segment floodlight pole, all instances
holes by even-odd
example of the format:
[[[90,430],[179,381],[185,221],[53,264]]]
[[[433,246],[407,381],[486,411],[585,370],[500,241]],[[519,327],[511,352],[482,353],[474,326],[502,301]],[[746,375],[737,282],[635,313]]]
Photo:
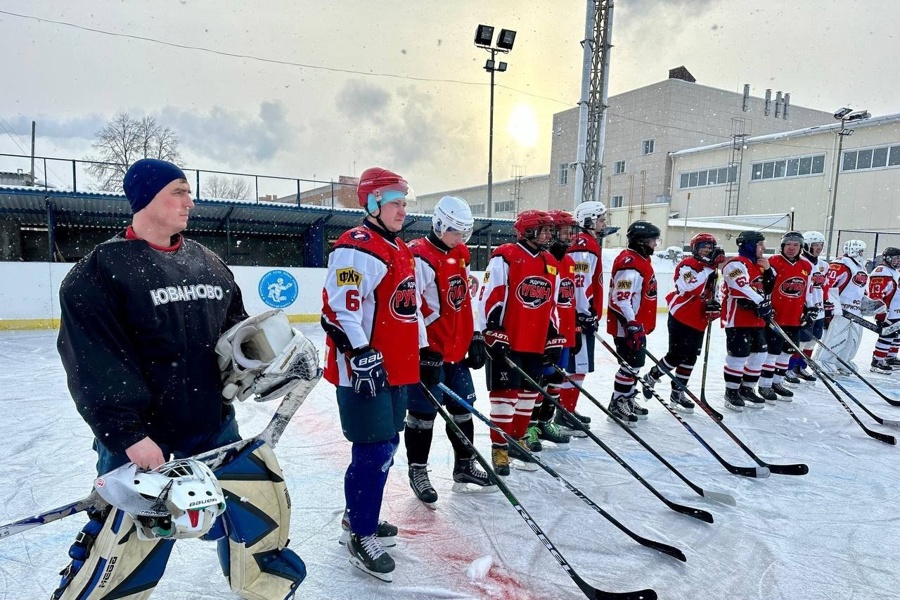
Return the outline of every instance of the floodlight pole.
[[[492,164],[494,120],[494,92],[496,64],[495,60],[498,50],[494,48],[490,48],[491,58],[489,64],[494,66],[490,68],[485,67],[490,73],[490,105],[489,128],[489,153],[487,199],[486,215],[489,220],[492,216]]]
[[[827,240],[828,256],[829,260],[833,259],[835,255],[833,252],[832,243],[835,225],[835,218],[838,189],[838,184],[842,161],[843,138],[852,134],[854,130],[845,128],[846,121],[850,121],[866,119],[871,115],[866,111],[858,111],[852,112],[848,109],[844,108],[835,113],[835,118],[840,120],[840,128],[837,133],[838,139],[837,154],[834,169],[834,177],[832,189],[832,198],[829,221],[829,228]]]

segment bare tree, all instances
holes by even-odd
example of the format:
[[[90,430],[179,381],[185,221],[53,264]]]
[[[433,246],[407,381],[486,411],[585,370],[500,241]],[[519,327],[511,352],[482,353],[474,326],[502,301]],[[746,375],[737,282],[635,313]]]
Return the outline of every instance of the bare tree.
[[[213,175],[208,177],[204,177],[201,183],[201,188],[197,193],[199,197],[217,199],[246,200],[250,198],[251,192],[249,183],[246,179],[235,176],[225,176]]]
[[[98,180],[100,189],[108,191],[121,191],[123,177],[128,167],[141,158],[155,158],[178,163],[181,157],[178,151],[179,140],[175,131],[158,123],[154,117],[148,116],[137,119],[124,112],[117,115],[98,132],[92,146],[94,153],[85,159],[99,163],[88,166],[86,170]]]

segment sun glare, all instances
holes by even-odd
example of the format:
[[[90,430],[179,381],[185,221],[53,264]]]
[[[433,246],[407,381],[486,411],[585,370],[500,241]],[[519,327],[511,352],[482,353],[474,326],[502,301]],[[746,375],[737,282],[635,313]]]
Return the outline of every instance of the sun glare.
[[[517,143],[523,146],[532,147],[537,143],[539,129],[537,119],[533,110],[530,106],[523,104],[519,104],[514,107],[510,113],[507,127],[507,131]]]

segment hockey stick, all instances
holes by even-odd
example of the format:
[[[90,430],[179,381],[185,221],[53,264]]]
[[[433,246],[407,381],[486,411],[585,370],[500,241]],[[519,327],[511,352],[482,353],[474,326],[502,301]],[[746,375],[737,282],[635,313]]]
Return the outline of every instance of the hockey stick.
[[[656,600],[658,596],[654,590],[648,589],[632,592],[617,593],[603,591],[590,585],[577,573],[517,499],[510,489],[498,475],[494,472],[491,466],[448,414],[426,386],[420,384],[420,388],[425,396],[458,437],[461,442],[472,452],[474,457],[492,480],[554,558],[563,568],[583,593],[590,599],[605,600]]]
[[[573,379],[562,369],[558,365],[554,365],[554,369],[565,379],[619,425],[627,433],[693,490],[700,496],[728,505],[735,506],[736,502],[732,496],[724,493],[707,491],[692,482],[660,455],[653,448],[592,395],[585,390],[578,382]],[[558,404],[557,410],[565,410]]]
[[[703,366],[701,382],[700,396],[698,404],[702,404],[707,409],[707,413],[714,418],[719,421],[723,420],[723,415],[711,407],[708,402],[705,395],[711,335],[713,321],[708,321],[705,333],[705,344]],[[709,277],[707,291],[713,292],[713,298],[715,298],[715,291],[714,290],[718,276],[718,271],[715,269]]]
[[[830,353],[846,368],[858,378],[873,391],[888,403],[894,406],[900,406],[900,401],[888,397],[880,390],[860,374],[855,367],[842,358],[833,350],[827,345],[819,339],[812,335],[811,331],[807,329],[809,334],[815,341],[818,344]]]
[[[191,457],[205,463],[213,470],[221,466],[228,457],[238,453],[246,447],[258,441],[263,441],[274,448],[291,418],[304,402],[311,391],[322,377],[322,370],[316,366],[317,371],[311,380],[303,380],[284,397],[264,430],[256,436],[229,444]],[[23,532],[38,526],[53,522],[89,509],[102,507],[106,503],[93,491],[84,498],[32,516],[0,526],[0,539]]]
[[[672,510],[708,523],[714,523],[713,516],[707,511],[678,504],[671,501],[664,496],[638,473],[610,447],[601,440],[592,432],[580,423],[574,424],[577,428],[580,424],[581,430],[604,450],[620,465],[661,501]],[[504,357],[505,362],[519,373],[522,378],[545,398],[556,406],[558,401],[542,387],[529,375],[507,356]]]
[[[767,478],[770,474],[769,470],[763,466],[759,467],[744,467],[734,465],[727,461],[708,443],[672,408],[665,403],[655,390],[651,390],[652,394],[667,410],[697,441],[702,446],[720,462],[730,473],[747,477],[762,478]],[[626,369],[636,379],[640,381],[639,375],[608,342],[598,335],[597,338],[601,343],[618,361],[621,366]]]
[[[735,434],[720,420],[716,418],[717,412],[711,409],[707,411],[707,405],[700,404],[701,407],[724,432],[755,462],[761,467],[765,468],[772,473],[786,475],[806,475],[809,471],[808,465],[803,463],[785,464],[778,464],[768,463],[762,460]],[[647,356],[654,362],[659,364],[657,360],[649,350],[647,350]]]
[[[850,415],[853,419],[864,431],[869,436],[879,441],[896,446],[896,437],[872,430],[866,427],[845,401],[831,385],[828,380],[837,383],[834,379],[830,377],[818,363],[807,356],[807,362],[819,376],[823,383]],[[800,352],[799,348],[790,338],[778,324],[770,321],[768,325],[774,331],[780,335],[795,351]]]
[[[874,323],[864,318],[846,310],[842,310],[842,316],[851,321],[882,336],[888,336],[900,331],[900,321],[889,325],[879,325],[878,323]]]
[[[522,448],[524,452],[528,454],[540,467],[563,484],[567,489],[635,541],[644,546],[674,557],[686,563],[686,558],[682,550],[669,545],[648,539],[636,534],[595,503],[580,490],[573,485],[535,454],[526,448]],[[442,391],[488,426],[492,430],[499,434],[511,444],[516,444],[517,441],[480,412],[470,403],[457,394],[444,384],[437,384]]]

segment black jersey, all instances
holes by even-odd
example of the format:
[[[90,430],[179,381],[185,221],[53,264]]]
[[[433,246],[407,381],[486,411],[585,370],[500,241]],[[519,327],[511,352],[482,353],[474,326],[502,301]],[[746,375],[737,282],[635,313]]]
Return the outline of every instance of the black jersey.
[[[218,256],[197,242],[183,239],[178,250],[170,253],[154,249],[144,240],[130,240],[121,235],[101,244],[72,268],[60,286],[61,323],[57,346],[68,377],[68,387],[78,409],[98,439],[113,452],[121,452],[146,436],[174,450],[186,449],[201,436],[214,435],[232,409],[223,404],[220,375],[214,347],[222,332],[247,317],[233,274]]]

